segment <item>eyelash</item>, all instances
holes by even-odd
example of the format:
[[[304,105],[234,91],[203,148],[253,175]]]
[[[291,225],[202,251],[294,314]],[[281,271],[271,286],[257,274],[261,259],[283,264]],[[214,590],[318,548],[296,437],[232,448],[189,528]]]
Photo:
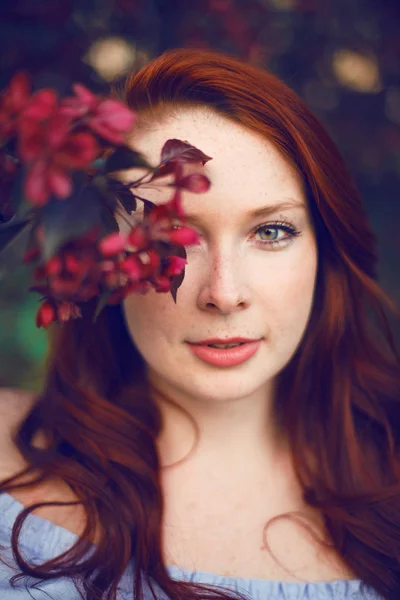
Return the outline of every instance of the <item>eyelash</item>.
[[[289,236],[280,240],[266,241],[258,240],[255,242],[258,247],[265,249],[266,246],[273,247],[279,247],[283,244],[287,245],[294,241],[295,238],[302,234],[301,232],[295,229],[290,223],[283,221],[276,221],[263,224],[258,226],[254,231],[256,233],[260,230],[268,228],[271,229],[281,229],[285,231]],[[181,224],[177,223],[178,224],[173,225],[173,228],[179,228]]]
[[[254,231],[256,233],[263,229],[282,229],[290,235],[280,240],[267,241],[257,240],[255,245],[265,248],[265,246],[276,247],[293,242],[295,238],[301,234],[301,232],[296,230],[291,224],[284,221],[275,222],[263,224],[257,227]]]

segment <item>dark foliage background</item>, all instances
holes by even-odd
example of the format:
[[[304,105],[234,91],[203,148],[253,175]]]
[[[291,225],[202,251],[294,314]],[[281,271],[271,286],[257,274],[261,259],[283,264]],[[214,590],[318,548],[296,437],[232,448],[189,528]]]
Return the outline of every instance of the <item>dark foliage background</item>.
[[[53,87],[61,94],[70,93],[72,82],[81,82],[97,93],[108,93],[111,83],[120,82],[128,70],[139,67],[166,49],[173,47],[196,47],[220,49],[272,70],[301,95],[323,122],[341,150],[364,197],[366,209],[378,239],[380,255],[380,279],[383,287],[400,306],[400,23],[400,0],[205,0],[44,0],[0,0],[0,88],[4,88],[15,71],[23,69],[29,72],[36,88]],[[0,385],[40,389],[47,344],[47,332],[36,329],[34,318],[38,304],[38,295],[27,292],[27,271],[22,267],[0,282]],[[396,336],[400,341],[400,328],[396,326]]]

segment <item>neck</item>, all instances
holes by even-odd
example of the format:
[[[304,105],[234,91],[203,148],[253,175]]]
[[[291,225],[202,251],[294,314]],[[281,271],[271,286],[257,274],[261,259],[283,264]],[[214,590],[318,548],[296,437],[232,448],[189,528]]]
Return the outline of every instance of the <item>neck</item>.
[[[219,402],[193,399],[178,393],[165,393],[152,386],[152,392],[162,415],[163,427],[157,442],[162,467],[183,468],[185,464],[190,469],[195,468],[200,471],[214,469],[229,476],[255,472],[275,471],[278,465],[287,459],[289,452],[287,439],[279,427],[273,414],[271,396],[261,390],[250,398],[228,399]]]

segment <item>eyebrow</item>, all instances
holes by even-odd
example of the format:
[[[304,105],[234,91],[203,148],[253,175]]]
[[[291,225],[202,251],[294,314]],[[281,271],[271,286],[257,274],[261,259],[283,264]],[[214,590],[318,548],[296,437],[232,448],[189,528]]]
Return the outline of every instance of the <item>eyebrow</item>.
[[[247,211],[245,214],[245,219],[253,219],[258,218],[267,217],[279,211],[285,210],[293,208],[299,208],[305,210],[307,209],[306,205],[301,201],[293,199],[288,199],[287,201],[281,202],[276,203],[262,207],[256,209],[251,211]],[[194,224],[203,224],[203,220],[201,216],[193,215],[189,214],[185,214],[185,220],[189,221]]]
[[[270,205],[251,211],[245,213],[246,217],[250,218],[254,218],[266,216],[270,215],[281,210],[285,210],[291,208],[301,208],[306,210],[305,204],[301,201],[293,199],[289,199],[284,202],[280,202]]]

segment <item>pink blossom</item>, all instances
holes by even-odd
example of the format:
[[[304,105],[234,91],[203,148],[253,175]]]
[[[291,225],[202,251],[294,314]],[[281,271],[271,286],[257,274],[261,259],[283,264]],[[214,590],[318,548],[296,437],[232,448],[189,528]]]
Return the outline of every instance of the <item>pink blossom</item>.
[[[123,144],[125,140],[124,134],[129,131],[137,120],[137,116],[121,103],[115,100],[109,99],[99,103],[92,117],[89,117],[88,122],[89,127],[109,142],[117,144]]]
[[[0,97],[0,137],[6,138],[14,134],[16,128],[18,116],[27,103],[30,97],[31,89],[30,82],[26,73],[19,72],[13,76],[8,86],[2,93]]]
[[[137,115],[121,102],[115,99],[103,99],[96,96],[81,84],[74,84],[73,89],[76,95],[73,97],[65,98],[61,103],[60,109],[62,113],[70,117],[84,119],[85,124],[96,133],[109,142],[116,144],[123,144],[125,140],[125,135],[133,126],[137,119]]]
[[[68,119],[64,116],[56,113],[44,123],[31,119],[23,119],[20,128],[20,156],[27,166],[27,173],[25,181],[25,192],[30,203],[36,206],[45,205],[51,193],[60,198],[67,198],[72,192],[72,182],[68,171],[75,169],[86,169],[96,157],[99,150],[94,136],[87,132],[71,133]]]

